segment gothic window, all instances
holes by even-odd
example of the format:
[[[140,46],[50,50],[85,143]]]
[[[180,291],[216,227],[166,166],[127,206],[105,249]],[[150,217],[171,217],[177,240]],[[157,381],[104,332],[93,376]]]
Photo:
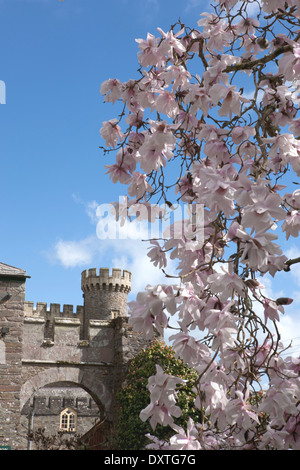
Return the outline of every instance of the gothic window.
[[[113,310],[111,311],[112,319],[113,319],[117,318],[119,315],[119,310]]]
[[[75,432],[77,429],[77,414],[74,410],[70,408],[67,408],[61,412],[60,417],[60,431],[67,432]]]

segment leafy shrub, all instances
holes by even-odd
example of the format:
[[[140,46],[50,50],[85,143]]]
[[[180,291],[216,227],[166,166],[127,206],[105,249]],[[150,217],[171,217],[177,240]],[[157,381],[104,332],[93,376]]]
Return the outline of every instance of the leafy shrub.
[[[201,412],[194,407],[194,403],[195,395],[193,391],[194,382],[197,378],[197,372],[185,365],[181,359],[176,359],[172,347],[158,340],[151,343],[149,347],[144,349],[131,361],[128,373],[127,384],[118,395],[118,399],[120,406],[120,413],[116,438],[116,447],[123,450],[134,450],[145,449],[145,447],[150,441],[145,435],[149,433],[160,439],[166,439],[175,433],[169,426],[163,426],[159,425],[153,430],[148,420],[143,423],[139,417],[140,411],[146,407],[150,401],[150,394],[147,388],[148,378],[156,373],[155,365],[159,364],[165,373],[185,379],[188,382],[179,388],[178,394],[177,405],[182,409],[182,415],[174,420],[176,424],[185,428],[189,417],[193,418],[197,422],[201,422]]]

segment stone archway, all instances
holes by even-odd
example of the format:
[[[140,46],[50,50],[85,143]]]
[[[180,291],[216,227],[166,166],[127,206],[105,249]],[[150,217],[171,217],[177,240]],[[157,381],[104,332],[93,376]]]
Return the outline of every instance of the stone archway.
[[[37,444],[36,438],[33,439],[37,432],[43,431],[44,438],[55,438],[54,436],[62,435],[61,422],[61,417],[62,413],[65,408],[71,408],[75,410],[76,418],[76,429],[72,430],[75,436],[83,436],[93,428],[96,424],[105,423],[105,429],[110,429],[110,425],[109,420],[105,419],[110,412],[109,408],[106,410],[104,405],[111,401],[104,401],[110,395],[104,390],[103,377],[99,377],[101,384],[95,380],[91,388],[91,378],[89,374],[83,374],[79,368],[71,367],[56,367],[40,371],[24,383],[21,389],[21,397],[20,422],[22,430],[23,448],[30,450]],[[63,438],[66,439],[72,438],[72,433],[66,433]]]
[[[88,392],[97,404],[103,415],[110,417],[111,413],[111,394],[107,388],[103,379],[102,375],[97,374],[98,370],[86,372],[77,367],[53,367],[39,372],[29,379],[22,385],[20,395],[20,408],[21,410],[28,400],[33,396],[35,392],[49,384],[53,383],[68,382],[73,383],[81,387]]]

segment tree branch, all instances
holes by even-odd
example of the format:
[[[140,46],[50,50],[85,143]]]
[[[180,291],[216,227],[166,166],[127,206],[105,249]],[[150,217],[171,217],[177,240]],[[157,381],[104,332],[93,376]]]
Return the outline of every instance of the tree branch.
[[[226,73],[234,71],[245,70],[252,69],[258,65],[266,64],[267,63],[273,60],[278,56],[286,52],[291,52],[294,48],[290,45],[286,44],[276,49],[273,53],[266,55],[262,58],[250,61],[246,61],[239,64],[230,65],[225,68],[224,71]]]
[[[290,271],[290,266],[292,265],[300,262],[300,257],[292,259],[291,259],[285,262],[286,268],[283,269],[287,272]]]

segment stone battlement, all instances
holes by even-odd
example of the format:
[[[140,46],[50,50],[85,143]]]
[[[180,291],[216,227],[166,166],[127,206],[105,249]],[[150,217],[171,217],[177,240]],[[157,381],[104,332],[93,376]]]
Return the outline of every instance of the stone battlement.
[[[71,319],[80,318],[83,316],[83,312],[84,306],[75,306],[66,304],[62,306],[59,304],[51,303],[48,309],[47,303],[41,302],[37,302],[35,307],[33,302],[25,301],[24,308],[24,316],[27,317],[34,317],[32,318],[38,317],[42,318],[47,317],[52,317],[73,318]]]
[[[34,398],[34,409],[35,415],[52,415],[58,414],[65,408],[70,407],[77,411],[79,416],[83,415],[87,416],[90,415],[94,416],[98,411],[99,414],[99,409],[96,404],[91,398],[83,397],[76,398],[62,397],[63,396],[58,397],[49,395],[51,396],[39,396]],[[23,408],[22,414],[28,416],[30,413],[30,402],[29,400]]]
[[[96,268],[93,268],[83,271],[81,277],[81,287],[83,291],[94,289],[105,290],[120,291],[126,293],[130,292],[131,288],[131,273],[126,270],[116,269],[112,269],[111,275],[109,268],[100,268],[98,273]]]
[[[74,305],[53,303],[25,301],[25,283],[28,277],[25,271],[0,263],[0,332],[0,426],[0,444],[7,444],[13,449],[26,449],[30,443],[26,441],[26,429],[44,427],[51,433],[58,430],[60,425],[59,413],[65,408],[70,407],[77,411],[78,425],[87,430],[92,426],[96,416],[105,419],[108,429],[114,429],[118,421],[118,392],[126,381],[128,366],[132,358],[148,344],[147,340],[130,325],[127,316],[127,295],[131,288],[131,274],[128,270],[102,268],[83,271],[81,277],[81,285],[83,293],[83,305]],[[79,389],[84,390],[88,395],[89,400],[85,400]],[[90,396],[96,404],[96,415],[91,401]]]

